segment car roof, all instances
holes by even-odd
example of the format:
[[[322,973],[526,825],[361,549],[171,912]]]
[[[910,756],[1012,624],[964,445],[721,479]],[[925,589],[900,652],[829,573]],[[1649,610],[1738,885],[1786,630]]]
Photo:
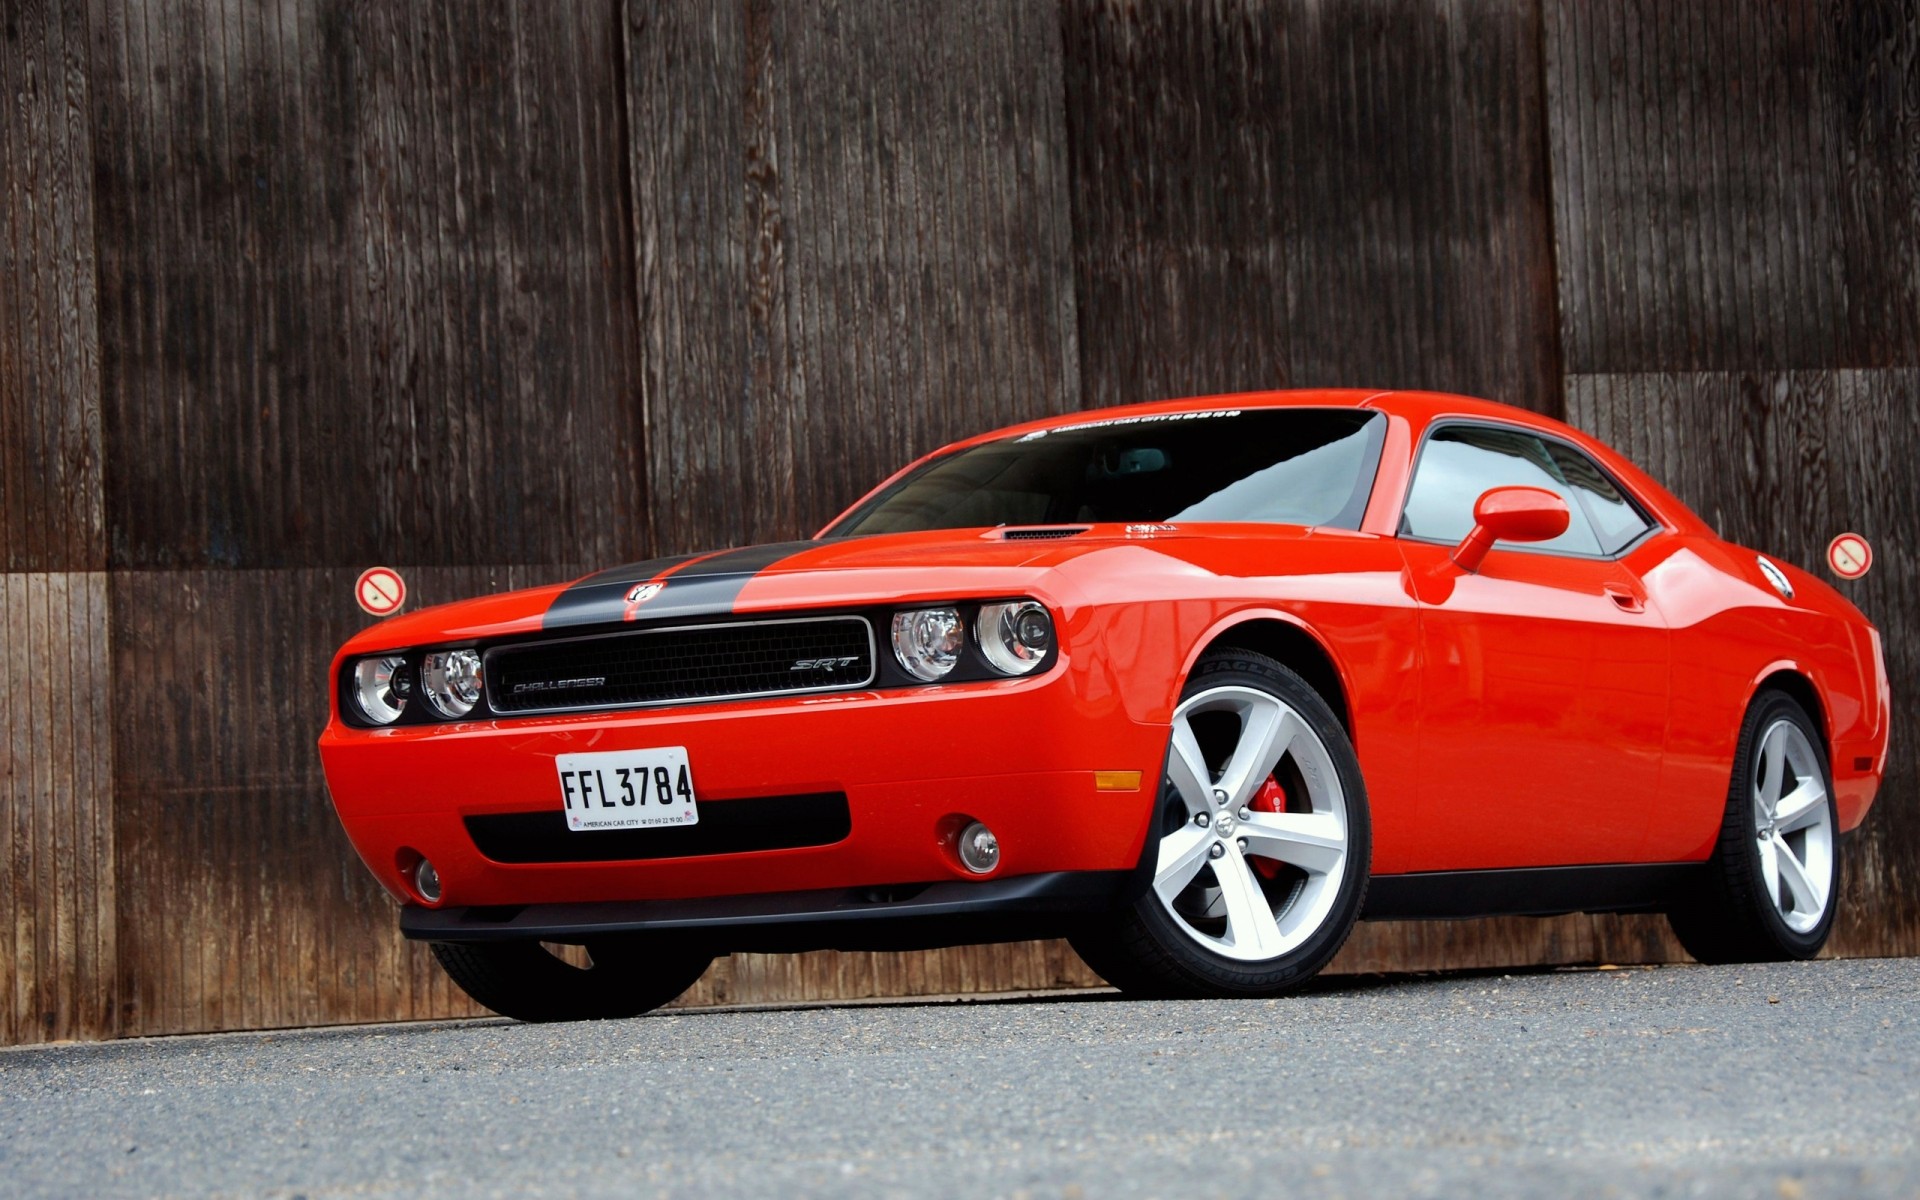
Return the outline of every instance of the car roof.
[[[1489,418],[1518,423],[1583,442],[1590,440],[1561,422],[1528,410],[1490,400],[1438,392],[1344,388],[1315,388],[1216,394],[1079,410],[994,430],[956,443],[959,447],[997,440],[1008,436],[1151,415],[1239,408],[1334,407],[1378,410],[1404,419],[1418,428],[1438,418],[1456,416]]]

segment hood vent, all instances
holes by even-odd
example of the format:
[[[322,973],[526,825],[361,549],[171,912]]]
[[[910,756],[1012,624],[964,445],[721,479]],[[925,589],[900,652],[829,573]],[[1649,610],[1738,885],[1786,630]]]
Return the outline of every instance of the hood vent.
[[[1015,541],[1057,539],[1075,536],[1089,531],[1090,526],[1078,525],[1074,526],[1037,526],[1004,528],[998,532],[1002,540]]]

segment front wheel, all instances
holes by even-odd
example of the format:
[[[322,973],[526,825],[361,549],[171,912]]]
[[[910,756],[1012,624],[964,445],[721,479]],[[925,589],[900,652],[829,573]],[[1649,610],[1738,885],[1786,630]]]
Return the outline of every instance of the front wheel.
[[[1147,849],[1153,881],[1136,902],[1078,932],[1071,943],[1094,970],[1125,992],[1159,996],[1271,996],[1316,975],[1344,943],[1359,913],[1370,875],[1370,828],[1365,788],[1350,740],[1324,699],[1291,670],[1258,653],[1232,651],[1209,654],[1196,666],[1174,715],[1165,775]]]
[[[475,1001],[498,1014],[526,1022],[552,1022],[634,1017],[675,999],[695,983],[710,964],[712,956],[628,939],[610,939],[587,944],[588,966],[575,965],[533,940],[478,943],[432,943],[431,949],[448,975]]]

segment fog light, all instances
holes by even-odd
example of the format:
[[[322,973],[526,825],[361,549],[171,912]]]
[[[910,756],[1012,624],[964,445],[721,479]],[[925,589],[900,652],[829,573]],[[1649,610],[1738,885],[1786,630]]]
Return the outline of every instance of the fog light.
[[[442,883],[437,871],[429,860],[422,858],[414,868],[414,881],[416,889],[420,896],[430,903],[438,903],[442,896]]]
[[[984,874],[992,872],[999,862],[1000,851],[996,836],[990,829],[981,822],[975,821],[964,828],[959,836],[958,853],[962,863],[968,870],[978,874]]]

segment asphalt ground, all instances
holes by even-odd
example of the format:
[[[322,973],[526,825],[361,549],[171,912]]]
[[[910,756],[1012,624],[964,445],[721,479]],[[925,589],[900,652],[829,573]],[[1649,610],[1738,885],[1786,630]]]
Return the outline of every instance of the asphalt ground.
[[[1105,1197],[1110,1196],[1885,1196],[1920,1197],[1920,959],[1765,966],[1344,979],[1280,1001],[1134,1002],[1109,994],[1004,1001],[655,1014],[627,1021],[533,1027],[493,1021],[167,1039],[0,1052],[0,1194],[12,1196],[227,1195],[307,1196],[744,1195]]]

